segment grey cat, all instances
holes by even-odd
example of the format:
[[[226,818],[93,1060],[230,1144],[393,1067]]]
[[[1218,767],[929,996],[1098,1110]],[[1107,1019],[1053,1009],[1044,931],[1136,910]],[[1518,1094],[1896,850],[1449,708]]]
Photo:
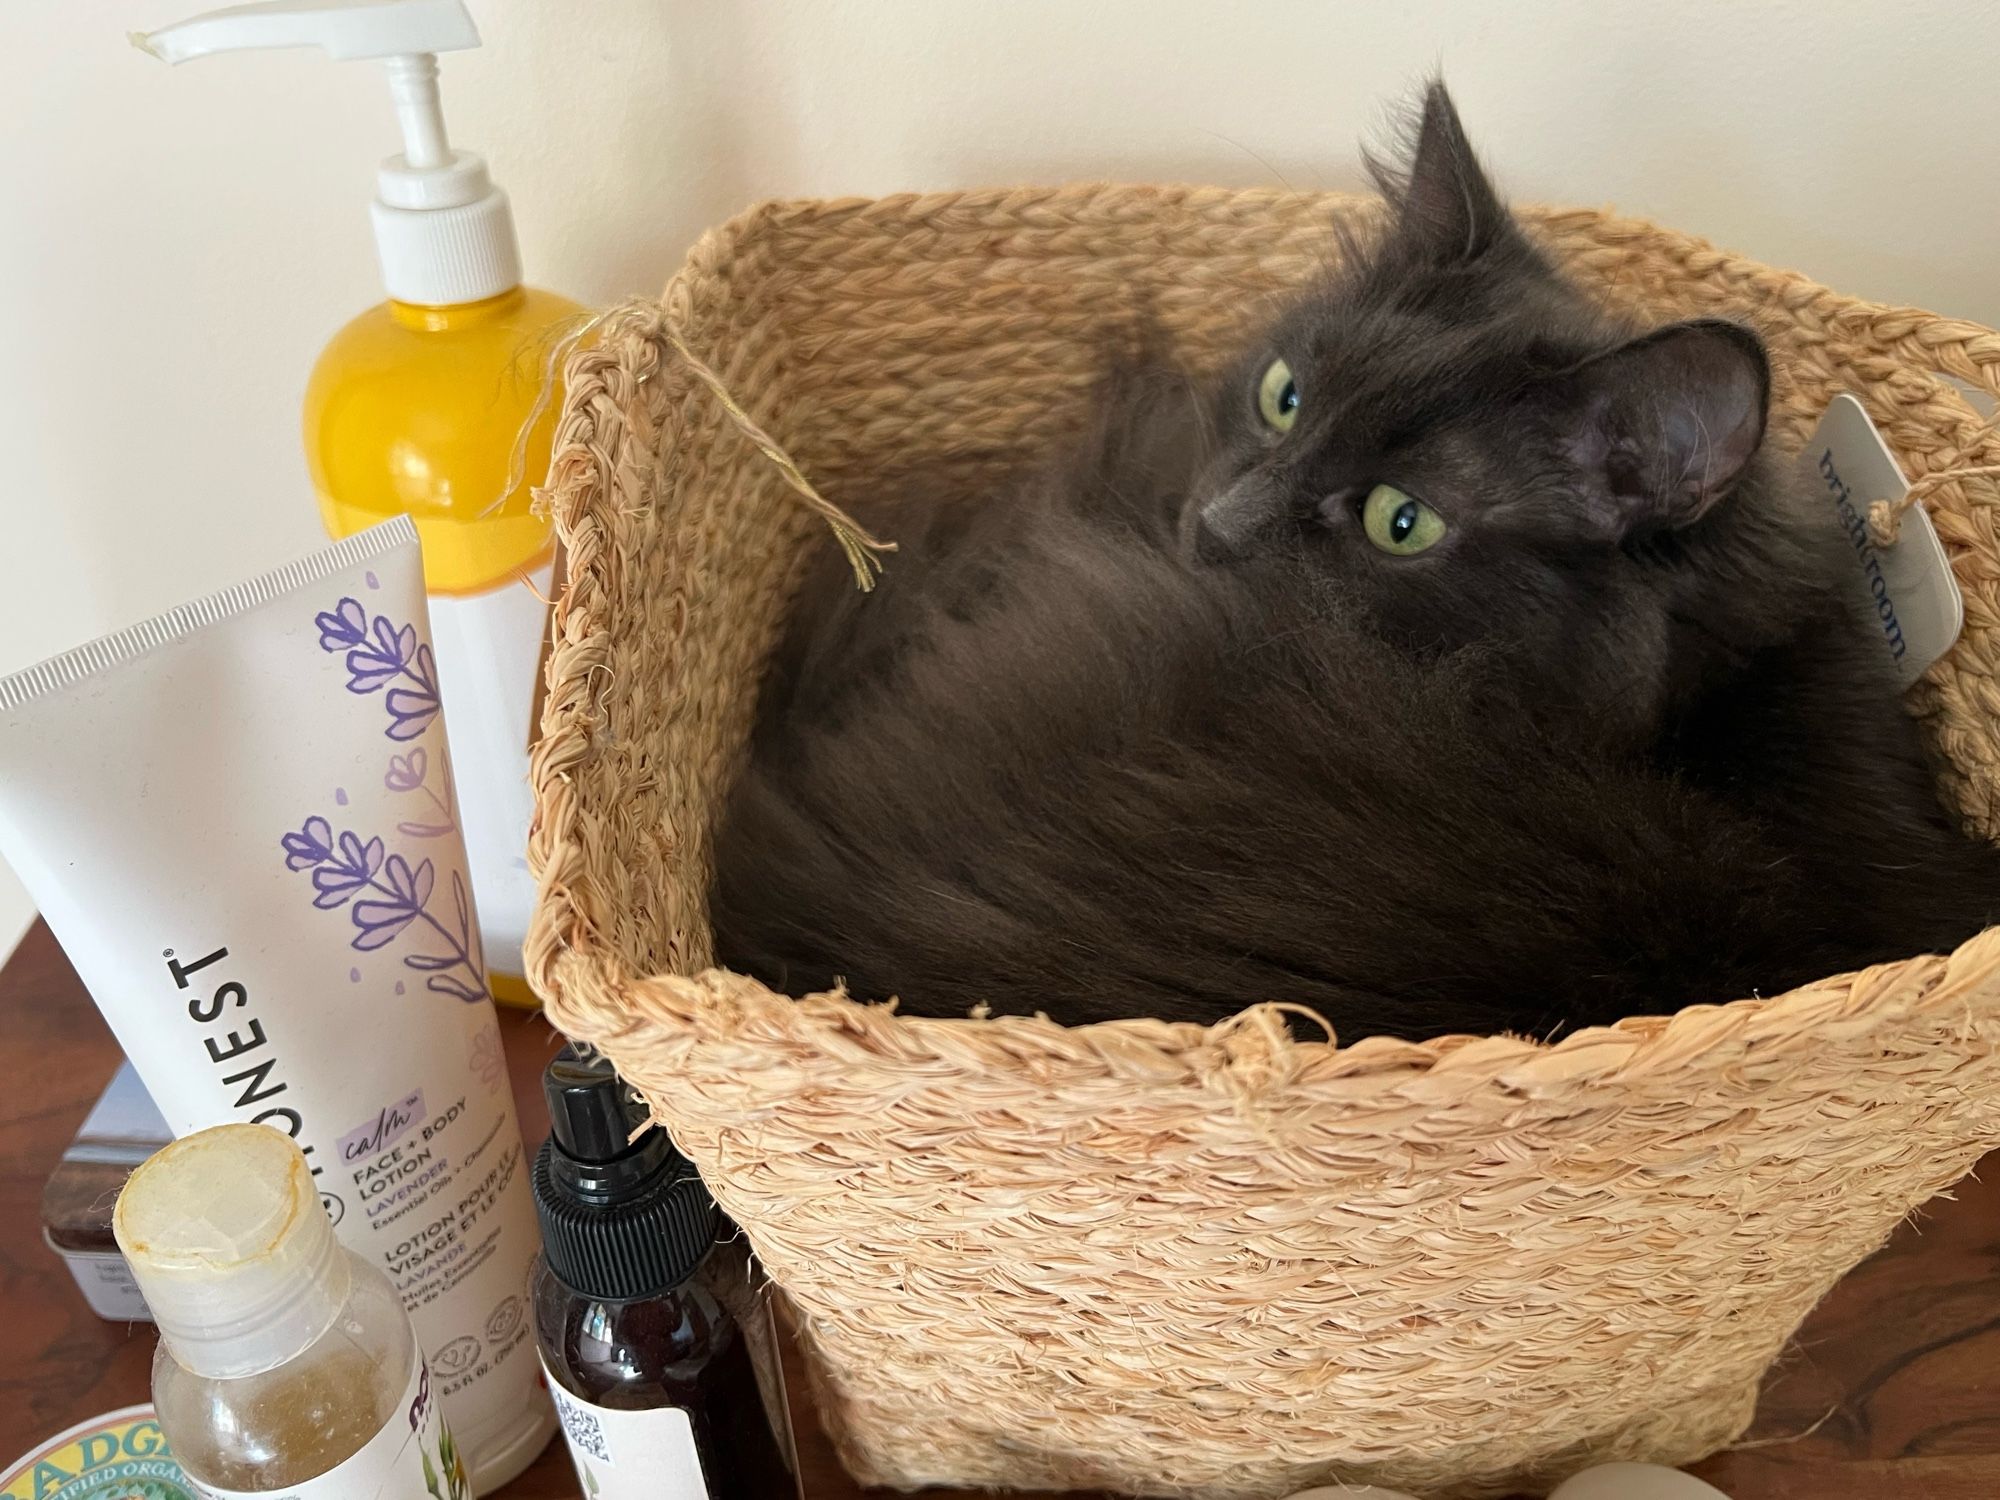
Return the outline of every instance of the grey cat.
[[[1887,664],[1853,603],[1844,539],[1765,441],[1769,367],[1753,332],[1719,320],[1633,330],[1591,305],[1533,245],[1488,185],[1442,85],[1430,87],[1404,170],[1379,172],[1391,219],[1201,390],[1164,367],[1125,369],[1103,384],[1091,436],[1002,493],[962,496],[911,475],[866,516],[903,544],[878,592],[860,596],[834,564],[807,581],[765,693],[752,755],[720,828],[713,912],[720,960],[795,994],[835,985],[927,1015],[1044,1012],[1067,1024],[1133,1015],[1213,1021],[1263,999],[1310,1005],[1342,1035],[1559,1030],[1759,992],[1964,940],[2000,906],[2000,855],[1960,834],[1936,799],[1931,770]]]

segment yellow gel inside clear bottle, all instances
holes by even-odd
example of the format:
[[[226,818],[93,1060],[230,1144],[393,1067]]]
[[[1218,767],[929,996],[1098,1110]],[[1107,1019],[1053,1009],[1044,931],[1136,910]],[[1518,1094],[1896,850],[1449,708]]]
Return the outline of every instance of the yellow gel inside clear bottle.
[[[327,532],[338,539],[403,513],[413,517],[422,541],[427,587],[432,593],[467,594],[493,588],[538,565],[551,549],[550,525],[531,513],[531,489],[546,474],[557,411],[553,400],[529,436],[516,484],[507,485],[519,434],[542,388],[549,348],[584,309],[558,294],[523,286],[480,301],[436,308],[391,301],[370,308],[338,331],[310,374],[303,413],[308,464]]]

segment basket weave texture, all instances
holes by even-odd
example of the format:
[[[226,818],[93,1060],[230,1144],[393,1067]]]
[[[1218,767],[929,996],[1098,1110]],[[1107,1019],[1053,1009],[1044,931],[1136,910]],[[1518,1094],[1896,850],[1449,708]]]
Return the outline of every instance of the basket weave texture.
[[[1199,188],[1092,187],[765,205],[705,237],[659,301],[620,310],[573,359],[547,497],[567,556],[535,768],[538,903],[528,973],[560,1028],[608,1053],[706,1175],[800,1315],[822,1404],[848,1467],[870,1483],[1117,1489],[1145,1495],[1257,1500],[1331,1477],[1464,1498],[1542,1487],[1593,1460],[1691,1461],[1743,1430],[1763,1371],[1830,1285],[2000,1138],[2000,935],[1760,1000],[1703,1005],[1541,1044],[1514,1038],[1297,1042],[1267,1006],[1212,1028],[1136,1020],[1067,1030],[1039,1019],[918,1020],[828,994],[797,1002],[713,967],[706,909],[715,814],[741,761],[764,663],[808,549],[830,545],[824,528],[716,394],[718,381],[834,504],[866,495],[872,472],[917,460],[956,471],[969,495],[1066,430],[1107,354],[1150,318],[1192,370],[1218,362],[1277,299],[1336,255],[1332,216],[1375,212],[1367,200]],[[1529,226],[1588,287],[1651,319],[1720,314],[1754,322],[1773,351],[1775,441],[1796,448],[1832,393],[1856,392],[1925,493],[1966,595],[1966,634],[1910,700],[1952,763],[1945,791],[1974,828],[2000,835],[2000,547],[1991,479],[1938,475],[2000,462],[2000,445],[1942,373],[2000,394],[2000,336],[1978,326],[1857,301],[1660,228],[1591,211],[1534,211]]]

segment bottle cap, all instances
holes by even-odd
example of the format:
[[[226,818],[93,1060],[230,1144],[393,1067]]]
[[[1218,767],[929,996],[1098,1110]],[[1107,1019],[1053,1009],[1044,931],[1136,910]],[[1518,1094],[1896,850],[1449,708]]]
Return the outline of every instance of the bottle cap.
[[[336,60],[376,60],[385,63],[405,150],[382,163],[371,213],[384,282],[394,300],[432,306],[461,304],[499,295],[522,281],[518,243],[507,195],[493,183],[480,156],[451,149],[442,113],[436,53],[479,47],[479,34],[462,0],[381,0],[359,5],[338,0],[264,0],[198,16],[150,34],[132,36],[137,47],[171,64],[226,51],[316,46]]]
[[[566,1158],[581,1165],[603,1167],[640,1157],[654,1158],[673,1149],[662,1131],[639,1131],[648,1119],[648,1110],[633,1090],[618,1077],[608,1060],[600,1056],[583,1056],[573,1044],[565,1047],[547,1066],[542,1080],[554,1138]]]
[[[719,1212],[701,1177],[657,1125],[632,1139],[647,1117],[645,1106],[603,1057],[582,1055],[573,1045],[563,1048],[544,1073],[544,1087],[551,1115],[551,1136],[536,1157],[531,1179],[549,1267],[570,1291],[599,1300],[622,1301],[656,1294],[684,1282],[708,1254],[717,1233]]]
[[[1577,1474],[1558,1488],[1549,1500],[1729,1500],[1722,1492],[1700,1480],[1679,1471],[1652,1464],[1620,1462],[1597,1466]]]
[[[209,1378],[237,1378],[277,1368],[307,1348],[328,1330],[349,1295],[350,1272],[299,1147],[281,1131],[265,1125],[229,1124],[189,1135],[163,1148],[135,1171],[121,1190],[113,1215],[113,1230],[171,1356],[188,1371]]]

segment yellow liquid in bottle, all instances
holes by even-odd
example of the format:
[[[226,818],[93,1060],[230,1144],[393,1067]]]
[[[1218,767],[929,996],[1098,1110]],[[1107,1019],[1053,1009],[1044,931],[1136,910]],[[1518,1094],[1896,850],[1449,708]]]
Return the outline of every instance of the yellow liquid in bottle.
[[[314,367],[305,396],[304,425],[308,464],[327,532],[338,539],[405,512],[414,519],[422,541],[427,587],[432,593],[463,594],[489,589],[541,562],[551,548],[550,527],[530,512],[532,487],[546,475],[558,405],[553,399],[530,435],[517,484],[507,486],[518,435],[542,388],[549,347],[584,309],[565,298],[539,289],[519,287],[480,302],[435,308],[389,301],[363,312],[335,335]]]

